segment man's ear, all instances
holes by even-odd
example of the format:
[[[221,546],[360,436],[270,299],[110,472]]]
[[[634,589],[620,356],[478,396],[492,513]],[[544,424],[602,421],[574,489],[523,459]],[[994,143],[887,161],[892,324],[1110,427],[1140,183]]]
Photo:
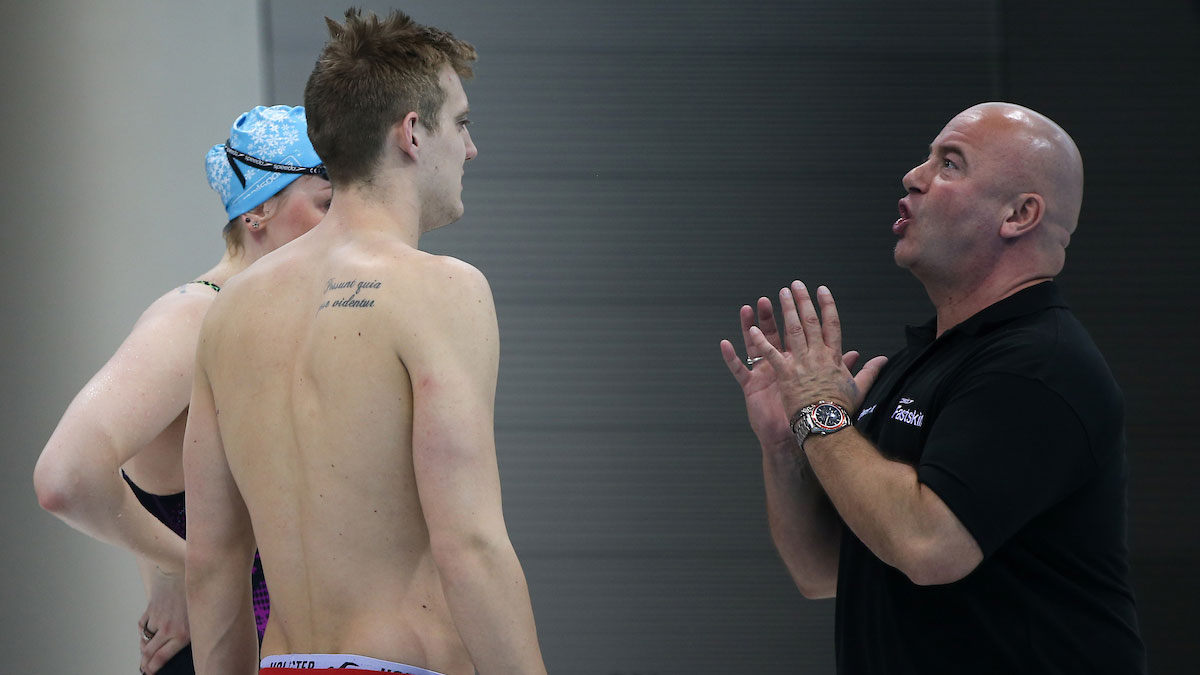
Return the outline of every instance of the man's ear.
[[[1041,222],[1045,212],[1045,203],[1043,197],[1036,193],[1022,193],[1014,198],[1011,210],[1001,226],[1000,235],[1005,238],[1018,238],[1034,230]]]
[[[400,150],[404,154],[408,156],[414,161],[418,159],[419,154],[418,121],[418,115],[415,111],[411,111],[399,122],[393,125],[391,132],[392,141]]]

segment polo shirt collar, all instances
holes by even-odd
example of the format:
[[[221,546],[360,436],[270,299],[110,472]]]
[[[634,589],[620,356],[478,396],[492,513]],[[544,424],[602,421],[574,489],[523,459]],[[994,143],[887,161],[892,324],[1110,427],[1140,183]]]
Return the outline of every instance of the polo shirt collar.
[[[1056,283],[1051,280],[1028,287],[985,308],[954,327],[946,333],[961,333],[975,335],[995,326],[1032,313],[1051,308],[1068,308]],[[906,333],[909,344],[928,344],[933,341],[936,333],[936,316],[924,324],[917,326],[907,326]]]

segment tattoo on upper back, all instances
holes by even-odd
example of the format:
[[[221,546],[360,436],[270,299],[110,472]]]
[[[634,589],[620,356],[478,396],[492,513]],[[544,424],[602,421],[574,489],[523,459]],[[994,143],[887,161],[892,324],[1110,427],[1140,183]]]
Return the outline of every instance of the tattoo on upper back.
[[[318,312],[329,307],[369,308],[374,306],[376,300],[360,296],[363,292],[381,288],[382,283],[377,280],[362,280],[352,279],[340,281],[330,277],[326,283],[325,294],[338,293],[345,296],[335,300],[325,299],[318,308]]]

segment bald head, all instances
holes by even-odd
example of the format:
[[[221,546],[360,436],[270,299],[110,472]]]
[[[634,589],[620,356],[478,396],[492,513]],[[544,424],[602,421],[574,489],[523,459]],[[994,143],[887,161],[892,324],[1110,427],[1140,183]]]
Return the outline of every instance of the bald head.
[[[1065,262],[1065,251],[1078,222],[1083,190],[1082,162],[1076,144],[1061,127],[1037,112],[1010,103],[983,103],[965,110],[949,121],[930,145],[928,158],[908,172],[902,181],[909,194],[900,203],[901,218],[892,228],[899,236],[894,256],[898,264],[911,270],[928,287],[944,287],[959,293],[962,286],[976,287],[1004,280],[1042,279],[1057,276]]]
[[[891,227],[898,237],[894,251],[895,263],[911,271],[922,283],[939,310],[939,327],[946,311],[979,309],[1025,286],[1058,276],[1064,266],[1066,249],[1078,222],[1083,190],[1082,160],[1076,144],[1061,127],[1040,113],[1015,104],[992,102],[972,106],[949,121],[930,144],[927,158],[904,175],[902,182],[908,194],[899,203],[900,218]]]
[[[1043,219],[1049,234],[1060,240],[1064,249],[1077,225],[1083,194],[1083,169],[1081,155],[1075,143],[1063,128],[1040,113],[1018,105],[999,102],[990,102],[977,105],[962,112],[956,117],[972,119],[985,130],[993,152],[1003,159],[1003,169],[997,177],[998,187],[1015,193],[1037,193],[1045,200],[1046,209]]]

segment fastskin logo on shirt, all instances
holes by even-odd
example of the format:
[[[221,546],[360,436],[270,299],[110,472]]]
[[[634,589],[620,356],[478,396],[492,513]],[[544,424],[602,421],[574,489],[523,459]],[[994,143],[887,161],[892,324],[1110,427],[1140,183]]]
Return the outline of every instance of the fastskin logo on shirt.
[[[905,405],[911,405],[915,402],[912,398],[902,397],[891,415],[891,419],[917,427],[922,427],[925,413],[914,408],[906,408]]]

